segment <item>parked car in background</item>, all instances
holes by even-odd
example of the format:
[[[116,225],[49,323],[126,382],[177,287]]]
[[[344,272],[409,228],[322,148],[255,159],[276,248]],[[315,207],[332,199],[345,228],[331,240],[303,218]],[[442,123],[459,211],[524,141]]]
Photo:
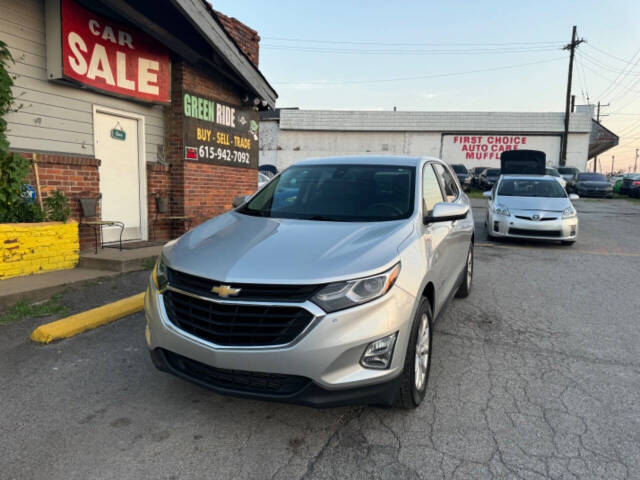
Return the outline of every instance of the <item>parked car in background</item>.
[[[496,183],[500,176],[501,172],[499,168],[488,168],[483,171],[480,176],[480,187],[484,190],[488,190],[492,188],[495,183]]]
[[[455,173],[457,177],[460,184],[465,192],[469,192],[471,188],[472,182],[472,176],[465,166],[461,164],[452,164],[451,167]]]
[[[564,178],[567,183],[565,189],[569,192],[573,191],[575,184],[576,176],[581,173],[579,169],[574,167],[565,167],[559,166],[555,167],[559,174]]]
[[[633,196],[633,197],[637,196],[637,191],[640,186],[640,174],[633,174],[628,176],[622,180],[620,188],[619,193],[623,195]]]
[[[271,178],[266,175],[260,172],[258,174],[258,189],[262,188],[265,184],[269,182],[270,179]]]
[[[500,237],[508,237],[534,239],[559,240],[567,246],[576,242],[578,231],[578,219],[576,210],[572,204],[571,199],[578,199],[576,195],[569,196],[554,177],[535,175],[503,175],[494,189],[483,194],[489,198],[485,223],[489,238]]]
[[[607,180],[603,174],[595,173],[579,173],[576,177],[575,183],[573,189],[580,197],[602,197],[613,198],[613,187]]]
[[[381,156],[308,159],[292,165],[249,198],[238,198],[239,207],[205,222],[164,247],[151,276],[145,297],[146,341],[156,368],[226,395],[327,407],[353,403],[392,404],[404,408],[416,408],[425,396],[430,369],[434,321],[452,296],[468,297],[473,275],[474,220],[469,201],[448,166],[437,159]],[[275,202],[282,184],[288,191],[285,202]]]
[[[476,188],[481,188],[479,178],[480,180],[480,175],[483,171],[487,169],[489,167],[475,167],[470,170],[470,171],[472,175],[472,186]]]
[[[567,186],[567,182],[565,178],[561,176],[557,169],[548,167],[545,170],[546,175],[553,177],[560,183],[565,190]]]
[[[628,176],[630,175],[628,174],[614,174],[616,175],[612,175],[608,176],[608,180],[611,184],[615,186],[617,182],[623,179]]]

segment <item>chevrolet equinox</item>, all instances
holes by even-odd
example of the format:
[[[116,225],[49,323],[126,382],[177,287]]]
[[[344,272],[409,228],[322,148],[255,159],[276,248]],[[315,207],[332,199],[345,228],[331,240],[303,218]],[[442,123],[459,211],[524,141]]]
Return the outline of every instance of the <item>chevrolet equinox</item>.
[[[307,159],[288,168],[252,196],[233,203],[238,207],[206,222],[163,247],[145,294],[146,338],[155,367],[223,394],[317,406],[334,406],[352,403],[381,404],[413,409],[420,404],[425,394],[430,369],[434,320],[452,296],[467,297],[472,286],[474,223],[468,199],[449,167],[438,159],[414,157],[371,156]]]

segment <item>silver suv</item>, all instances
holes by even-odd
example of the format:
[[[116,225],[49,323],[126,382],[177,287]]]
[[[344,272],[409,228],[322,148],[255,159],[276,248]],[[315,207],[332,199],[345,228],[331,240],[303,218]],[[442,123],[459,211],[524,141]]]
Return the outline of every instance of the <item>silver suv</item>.
[[[468,199],[448,166],[434,158],[375,156],[308,159],[290,167],[235,209],[208,221],[165,246],[150,280],[145,300],[146,338],[155,367],[224,394],[321,406],[334,406],[352,403],[384,404],[412,408],[422,403],[428,380],[434,319],[452,296],[467,297],[472,286],[474,223]]]

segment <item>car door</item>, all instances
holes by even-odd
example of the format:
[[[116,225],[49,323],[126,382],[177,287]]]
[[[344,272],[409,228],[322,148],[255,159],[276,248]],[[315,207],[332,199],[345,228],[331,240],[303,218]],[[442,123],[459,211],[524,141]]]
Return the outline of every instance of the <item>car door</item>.
[[[459,275],[466,266],[467,255],[473,229],[471,220],[472,214],[465,219],[447,222],[450,226],[446,241],[447,254],[446,257],[448,263],[446,267],[449,273],[445,286],[447,293],[451,293],[451,290],[457,286],[457,282]],[[444,164],[434,163],[433,166],[444,196],[444,202],[460,204],[467,204],[468,200],[462,194],[462,192],[451,171]]]
[[[436,291],[434,310],[434,316],[438,311],[447,297],[447,265],[452,261],[448,257],[450,253],[447,248],[446,240],[451,229],[451,222],[438,222],[425,225],[423,223],[422,241],[430,279],[434,284]],[[427,163],[423,166],[422,175],[422,217],[430,215],[436,203],[444,201],[444,197],[440,183],[431,163]]]

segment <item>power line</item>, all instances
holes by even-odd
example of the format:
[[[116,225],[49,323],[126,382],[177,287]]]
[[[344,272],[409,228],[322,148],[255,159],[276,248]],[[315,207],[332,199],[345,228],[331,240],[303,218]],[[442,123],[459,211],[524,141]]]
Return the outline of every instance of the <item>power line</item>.
[[[587,62],[592,65],[612,73],[621,73],[625,70],[620,70],[619,68],[608,65],[602,62],[598,59],[589,55],[584,52],[580,52],[580,56],[582,60]],[[640,71],[632,71],[628,75],[640,76]]]
[[[316,39],[306,39],[278,37],[262,37],[262,40],[268,40],[288,42],[326,44],[349,45],[401,46],[489,46],[512,45],[541,45],[545,44],[549,45],[553,44],[560,46],[565,42],[559,41],[505,42],[483,43],[474,42],[470,43],[460,43],[456,42],[438,43],[408,42],[403,43],[387,42],[355,41]]]
[[[590,43],[586,43],[587,46],[609,57],[619,61],[623,63],[628,64],[630,60],[623,59],[607,52],[597,47]]]
[[[628,66],[633,62],[632,67],[636,65],[640,59],[640,48],[638,48],[629,61],[627,65],[616,77],[613,82],[611,82],[599,96],[599,98],[603,98],[607,93],[615,90],[619,84],[617,83],[620,78],[624,79],[626,76],[626,71]],[[634,62],[634,60],[638,55],[638,57]]]
[[[610,82],[612,81],[611,78],[604,75],[603,75],[597,71],[587,65],[583,64],[582,67],[588,70],[592,73],[601,78]],[[637,93],[640,93],[640,90],[631,90]]]
[[[434,74],[423,75],[407,77],[401,77],[384,79],[368,80],[333,81],[325,82],[311,81],[307,82],[303,81],[293,82],[272,82],[278,85],[296,85],[300,84],[325,86],[338,85],[357,84],[378,83],[415,80],[472,74],[511,69],[547,63],[565,59],[565,57],[558,57],[552,59],[513,65],[475,70]]]
[[[307,53],[330,54],[336,54],[381,55],[385,54],[394,55],[408,54],[415,55],[425,54],[436,55],[452,55],[485,54],[533,53],[555,51],[560,50],[555,47],[550,48],[546,47],[524,48],[495,48],[473,49],[366,49],[342,48],[316,47],[281,45],[264,44],[259,48],[269,50],[290,51]]]

